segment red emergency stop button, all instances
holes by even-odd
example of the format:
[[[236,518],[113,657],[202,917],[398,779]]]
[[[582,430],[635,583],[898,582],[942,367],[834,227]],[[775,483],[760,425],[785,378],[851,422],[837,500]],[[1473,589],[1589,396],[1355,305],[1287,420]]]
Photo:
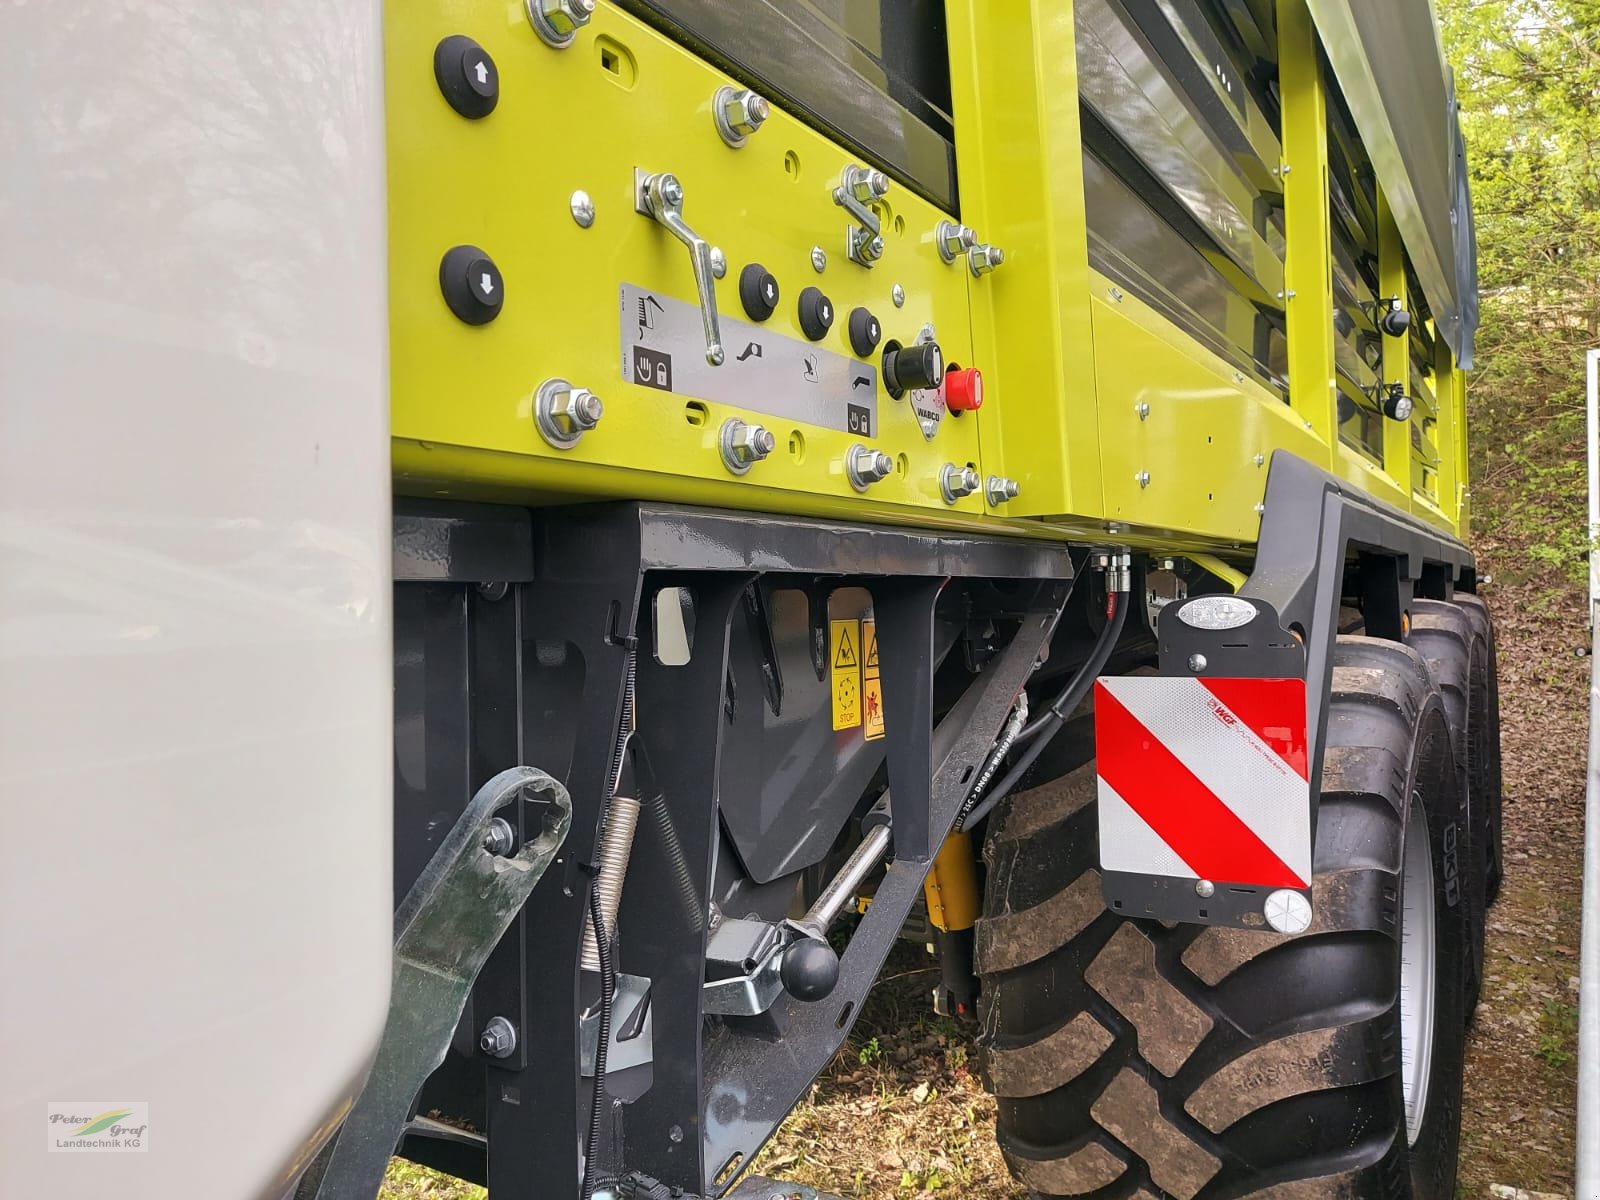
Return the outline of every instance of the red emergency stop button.
[[[948,408],[953,412],[971,411],[979,409],[982,405],[984,397],[982,375],[978,368],[957,368],[948,372],[945,377],[945,397]]]

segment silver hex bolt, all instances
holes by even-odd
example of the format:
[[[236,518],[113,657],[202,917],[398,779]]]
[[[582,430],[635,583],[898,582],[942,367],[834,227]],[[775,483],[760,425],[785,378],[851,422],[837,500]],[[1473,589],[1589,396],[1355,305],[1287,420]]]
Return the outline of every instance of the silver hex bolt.
[[[1141,489],[1147,488],[1151,481],[1150,471],[1141,469],[1137,472],[1135,477],[1138,484]]]
[[[996,507],[1017,497],[1020,491],[1020,485],[1016,480],[991,474],[986,481],[986,496],[990,507]]]
[[[969,465],[959,466],[953,463],[946,463],[942,468],[940,478],[941,493],[946,503],[953,504],[959,500],[978,491],[982,485],[982,480],[976,469]]]
[[[563,49],[571,45],[579,28],[589,23],[594,14],[597,0],[525,0],[525,9],[531,25],[540,39],[553,48]]]
[[[969,265],[973,275],[979,277],[992,271],[1005,261],[1005,255],[1001,247],[985,244],[973,246],[968,252]]]
[[[724,85],[715,93],[712,103],[714,121],[719,134],[730,147],[739,148],[757,131],[770,115],[770,105],[766,99],[753,91]]]
[[[534,415],[539,432],[549,444],[559,449],[569,449],[576,445],[583,435],[598,424],[603,414],[603,403],[597,395],[564,379],[556,378],[543,383],[535,394]]]
[[[867,168],[848,168],[848,186],[852,195],[863,204],[886,196],[889,184],[886,174],[878,170]]]
[[[1265,456],[1261,453],[1254,454],[1253,461],[1254,465],[1258,468],[1263,467],[1265,460]]]
[[[1146,420],[1150,414],[1150,406],[1148,402],[1141,401],[1136,404],[1136,412],[1140,421]]]
[[[891,298],[892,302],[896,308],[900,308],[904,306],[906,297],[905,289],[901,284],[896,283],[892,286],[891,293]]]
[[[503,818],[495,817],[489,823],[485,831],[483,847],[489,854],[499,857],[509,855],[514,850],[516,843],[515,833],[510,823]]]
[[[887,477],[893,470],[893,461],[888,453],[856,443],[848,450],[845,463],[846,475],[853,489],[865,492],[869,486]]]
[[[491,1057],[502,1059],[510,1057],[516,1049],[517,1037],[515,1029],[507,1019],[501,1016],[494,1016],[485,1026],[479,1037],[479,1046],[482,1052]]]
[[[953,263],[957,257],[969,251],[976,243],[976,234],[972,227],[942,219],[935,229],[935,244],[941,259],[947,263]]]
[[[815,272],[822,273],[826,270],[827,264],[827,257],[826,253],[821,246],[813,246],[810,253],[810,260]]]
[[[731,417],[722,426],[719,440],[722,459],[728,470],[738,476],[748,472],[754,464],[768,457],[775,450],[776,439],[771,431],[758,424],[753,424]]]

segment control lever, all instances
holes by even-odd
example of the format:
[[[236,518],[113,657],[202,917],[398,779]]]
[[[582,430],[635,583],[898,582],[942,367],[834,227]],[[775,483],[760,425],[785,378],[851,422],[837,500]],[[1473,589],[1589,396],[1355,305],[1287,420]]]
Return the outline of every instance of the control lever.
[[[688,248],[694,273],[706,342],[706,359],[711,366],[721,366],[725,358],[715,297],[711,244],[694,232],[686,223],[682,214],[684,191],[681,183],[672,173],[649,173],[635,168],[635,211],[651,218],[663,226]]]

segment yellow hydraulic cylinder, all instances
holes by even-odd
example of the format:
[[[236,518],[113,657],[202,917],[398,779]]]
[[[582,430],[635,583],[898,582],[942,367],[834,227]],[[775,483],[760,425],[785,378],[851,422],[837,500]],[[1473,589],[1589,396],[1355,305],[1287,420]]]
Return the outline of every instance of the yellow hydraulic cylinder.
[[[925,900],[930,923],[936,928],[946,933],[972,929],[979,914],[979,898],[971,835],[963,831],[955,831],[945,840],[924,883]]]

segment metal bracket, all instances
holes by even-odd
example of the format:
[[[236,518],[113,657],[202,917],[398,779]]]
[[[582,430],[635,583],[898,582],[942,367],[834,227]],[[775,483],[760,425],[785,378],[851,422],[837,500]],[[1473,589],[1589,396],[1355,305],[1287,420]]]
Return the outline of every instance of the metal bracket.
[[[425,1078],[443,1061],[472,986],[484,963],[564,843],[571,822],[571,800],[564,786],[542,771],[520,765],[497,774],[478,790],[401,904],[395,916],[396,939],[389,1011],[371,1075],[337,1135],[300,1183],[296,1195],[302,1200],[346,1200],[377,1195],[389,1157],[406,1128],[410,1108]],[[483,846],[497,811],[520,799],[542,804],[540,833],[509,858],[490,854]]]
[[[846,210],[856,223],[847,228],[846,248],[849,259],[869,268],[884,254],[884,244],[878,216],[869,206],[870,202],[886,195],[889,182],[883,172],[849,163],[843,170],[840,186],[833,191],[834,201]]]

